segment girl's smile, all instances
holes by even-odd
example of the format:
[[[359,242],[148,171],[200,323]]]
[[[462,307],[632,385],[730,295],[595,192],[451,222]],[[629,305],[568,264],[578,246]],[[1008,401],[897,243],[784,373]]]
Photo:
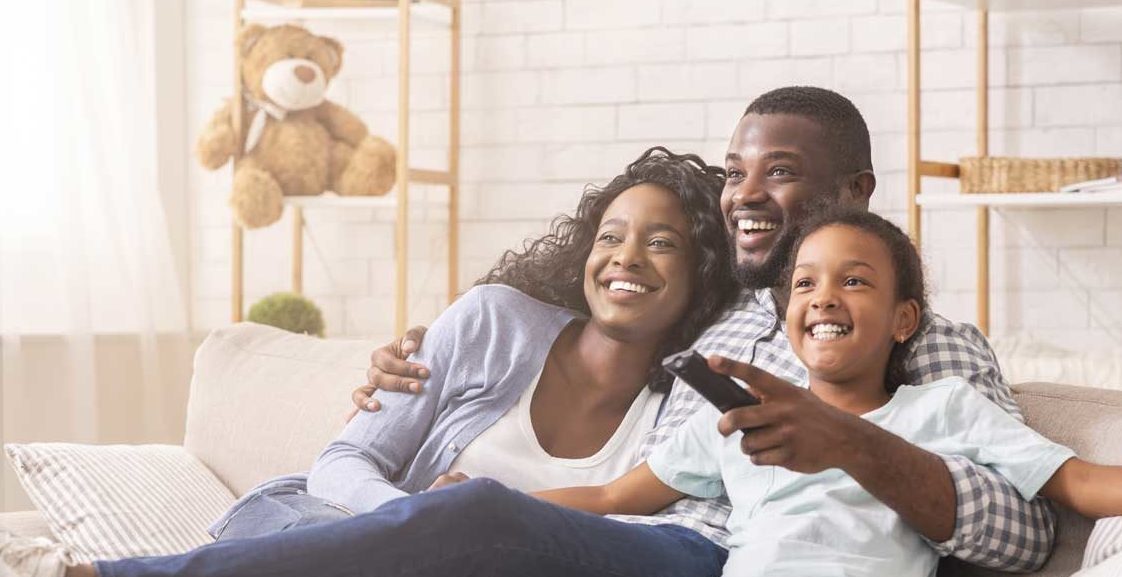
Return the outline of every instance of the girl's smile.
[[[809,235],[799,248],[791,279],[791,294],[787,312],[788,333],[794,351],[807,367],[813,388],[821,395],[832,389],[848,389],[847,396],[864,393],[870,400],[886,398],[884,367],[895,343],[910,320],[905,311],[911,305],[897,302],[895,274],[891,251],[875,234],[847,225],[827,225]]]

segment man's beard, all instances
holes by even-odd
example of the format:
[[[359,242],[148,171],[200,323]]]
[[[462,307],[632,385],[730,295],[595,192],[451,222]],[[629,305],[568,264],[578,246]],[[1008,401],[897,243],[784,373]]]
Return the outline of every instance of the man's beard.
[[[735,278],[741,288],[753,290],[785,286],[788,279],[781,279],[789,259],[793,258],[791,252],[800,232],[800,228],[805,221],[812,216],[838,206],[841,193],[841,189],[835,189],[826,193],[817,195],[806,201],[802,211],[802,215],[793,222],[790,216],[786,219],[772,248],[761,263],[740,263],[737,257],[736,234],[730,236],[731,260]]]
[[[784,226],[775,242],[763,261],[758,263],[748,262],[741,263],[738,259],[735,237],[730,238],[732,267],[736,280],[741,288],[755,290],[766,288],[773,288],[778,285],[797,235],[798,228],[794,227]]]

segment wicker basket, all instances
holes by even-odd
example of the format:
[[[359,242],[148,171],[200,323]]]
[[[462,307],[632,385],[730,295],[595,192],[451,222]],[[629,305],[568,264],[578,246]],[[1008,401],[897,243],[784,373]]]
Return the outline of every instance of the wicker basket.
[[[960,185],[963,193],[1056,192],[1063,186],[1079,182],[1122,175],[1122,159],[1110,158],[1060,158],[1044,159],[1001,157],[965,157],[960,160]]]

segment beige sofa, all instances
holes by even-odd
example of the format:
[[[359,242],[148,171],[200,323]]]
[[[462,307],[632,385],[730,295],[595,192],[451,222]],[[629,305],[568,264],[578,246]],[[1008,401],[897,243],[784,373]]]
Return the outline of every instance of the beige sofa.
[[[352,389],[364,381],[369,354],[376,343],[361,341],[323,340],[300,336],[258,325],[242,324],[213,332],[196,353],[184,444],[186,449],[201,460],[237,496],[263,480],[281,474],[307,469],[317,453],[341,429]],[[1030,424],[1054,440],[1075,448],[1084,457],[1100,462],[1122,464],[1122,392],[1042,383],[1016,385],[1016,396]],[[1078,568],[1092,522],[1067,511],[1061,511],[1057,548],[1046,568],[1037,575],[1068,576]],[[0,513],[0,529],[26,535],[52,536],[38,512]],[[946,563],[940,575],[982,575],[988,572]]]

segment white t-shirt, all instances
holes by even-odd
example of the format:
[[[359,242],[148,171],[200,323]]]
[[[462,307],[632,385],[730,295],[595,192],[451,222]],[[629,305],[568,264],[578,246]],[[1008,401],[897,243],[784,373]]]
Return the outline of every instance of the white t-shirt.
[[[696,413],[669,441],[656,448],[647,461],[657,478],[678,491],[705,498],[727,494],[734,508],[728,522],[730,553],[723,575],[741,577],[764,575],[865,576],[924,577],[936,575],[937,553],[897,513],[879,501],[839,468],[811,475],[796,473],[778,466],[755,466],[740,450],[741,433],[723,439],[717,430],[718,411],[708,405]],[[952,377],[923,386],[901,386],[887,404],[861,417],[932,453],[964,456],[981,465],[989,466],[1008,479],[1026,500],[1032,499],[1059,466],[1075,454],[1069,449],[1052,442],[1008,414],[960,378]]]
[[[639,463],[638,451],[642,438],[654,427],[663,394],[651,392],[649,388],[644,388],[637,396],[614,434],[597,453],[586,458],[572,459],[553,457],[542,448],[533,429],[530,410],[532,398],[540,379],[540,372],[514,406],[474,439],[453,462],[448,471],[463,473],[473,478],[482,477],[501,479],[507,487],[526,492],[530,492],[563,487],[606,484],[623,475]]]

